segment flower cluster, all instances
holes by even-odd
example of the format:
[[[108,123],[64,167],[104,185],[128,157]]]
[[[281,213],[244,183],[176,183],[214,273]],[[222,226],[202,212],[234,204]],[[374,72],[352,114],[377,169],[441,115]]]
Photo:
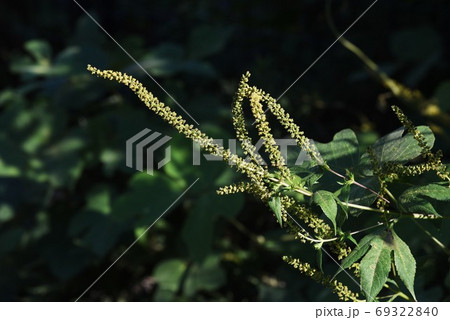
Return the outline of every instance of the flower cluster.
[[[110,70],[100,70],[89,65],[88,70],[94,75],[121,83],[129,87],[145,105],[187,138],[195,141],[207,152],[213,155],[218,156],[244,174],[248,180],[219,188],[217,193],[221,195],[242,192],[250,193],[260,199],[267,205],[272,198],[276,196],[280,198],[281,212],[281,219],[285,227],[301,241],[316,244],[334,237],[334,230],[306,204],[300,204],[292,197],[281,193],[278,187],[285,187],[294,188],[288,183],[295,180],[284,160],[272,134],[264,109],[269,110],[303,150],[307,151],[310,156],[319,165],[326,166],[315,147],[280,105],[270,95],[259,89],[248,85],[250,74],[248,72],[242,76],[232,108],[233,122],[237,137],[241,144],[243,152],[247,159],[234,154],[230,150],[216,144],[211,137],[189,124],[179,115],[161,102],[155,97],[137,80],[126,74]],[[270,163],[270,167],[266,165],[261,156],[257,153],[247,130],[244,116],[243,105],[247,99],[254,117],[258,134],[263,141],[264,147]],[[305,274],[328,286],[332,286],[337,294],[344,300],[355,300],[356,296],[340,283],[328,279],[321,272],[311,268],[305,263]],[[327,242],[332,250],[340,260],[349,255],[350,249],[339,237]],[[313,193],[302,186],[295,186],[295,190],[310,197]]]
[[[431,148],[427,143],[425,136],[421,133],[407,117],[400,108],[396,106],[392,106],[393,111],[408,133],[412,135],[421,149],[421,155],[425,162],[417,164],[403,164],[390,162],[380,163],[377,158],[373,149],[369,147],[368,150],[374,174],[378,177],[380,184],[380,194],[382,197],[377,198],[377,206],[381,211],[385,212],[385,219],[387,214],[386,207],[387,203],[383,196],[387,193],[387,184],[394,181],[402,177],[417,176],[430,171],[434,171],[438,177],[445,181],[450,182],[450,176],[446,166],[442,162],[442,153],[440,149],[435,153],[432,152]]]
[[[284,255],[283,260],[297,269],[302,273],[310,277],[320,284],[330,288],[333,292],[337,294],[340,300],[347,301],[358,301],[358,294],[351,291],[348,287],[344,285],[340,282],[335,279],[333,279],[329,276],[324,276],[323,273],[316,269],[311,267],[310,263],[303,263],[298,259],[292,258]]]
[[[420,148],[422,149],[421,154],[423,158],[428,162],[423,166],[414,166],[410,168],[412,169],[407,168],[402,171],[407,175],[414,175],[416,172],[420,174],[426,171],[435,171],[438,176],[442,179],[450,182],[450,176],[445,165],[442,162],[442,151],[440,150],[435,153],[432,152],[430,146],[428,146],[426,140],[424,136],[414,125],[411,120],[408,119],[401,109],[396,106],[392,106],[392,108],[399,120],[406,129],[408,133],[412,134],[414,138],[417,142]]]

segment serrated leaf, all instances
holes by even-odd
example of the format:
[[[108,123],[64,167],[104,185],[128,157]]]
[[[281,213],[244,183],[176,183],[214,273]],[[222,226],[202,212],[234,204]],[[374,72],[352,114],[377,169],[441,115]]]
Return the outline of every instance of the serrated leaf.
[[[348,268],[354,263],[358,261],[368,250],[370,246],[371,241],[375,238],[379,236],[380,235],[374,234],[370,234],[361,239],[361,240],[358,244],[344,260],[343,260],[339,269],[336,273],[334,277],[335,277],[343,270]]]
[[[402,206],[407,212],[412,212],[439,215],[448,215],[448,210],[447,210],[450,200],[450,189],[449,187],[436,184],[431,184],[423,186],[415,186],[408,189],[399,197],[399,201]]]
[[[315,143],[324,161],[326,161],[329,166],[335,170],[342,171],[341,173],[345,173],[345,169],[351,168],[357,166],[359,162],[359,144],[356,136],[354,132],[350,129],[345,129],[335,134],[332,141],[328,143]]]
[[[324,190],[319,190],[314,193],[312,198],[313,202],[317,204],[322,210],[325,215],[329,218],[333,225],[336,233],[336,226],[337,206],[336,201],[334,196],[331,192]]]
[[[393,232],[393,238],[394,256],[395,266],[397,271],[400,278],[416,301],[414,290],[414,281],[416,270],[416,263],[414,258],[407,244]]]
[[[405,163],[419,156],[420,156],[422,150],[418,143],[414,138],[412,134],[408,133],[405,134],[405,128],[402,127],[379,139],[372,147],[376,157],[380,163],[392,162],[399,163]],[[425,141],[430,148],[433,147],[435,139],[434,135],[430,128],[426,126],[418,126],[417,129],[425,136]],[[361,159],[361,165],[365,167],[371,168],[370,157],[366,152]]]
[[[281,205],[281,201],[280,197],[272,197],[269,201],[269,205],[273,212],[274,212],[278,222],[279,222],[280,226],[282,226],[282,218]]]
[[[383,287],[388,277],[388,275],[391,269],[391,255],[392,247],[388,246],[382,238],[376,237],[371,242],[371,248],[369,251],[361,261],[360,265],[361,279],[361,284],[363,292],[366,294],[368,301],[374,301],[374,300]]]

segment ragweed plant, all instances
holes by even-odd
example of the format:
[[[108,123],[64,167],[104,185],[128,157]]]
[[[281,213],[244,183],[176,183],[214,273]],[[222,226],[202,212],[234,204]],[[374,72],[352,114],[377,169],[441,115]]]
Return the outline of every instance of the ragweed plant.
[[[285,256],[283,260],[304,274],[333,291],[342,300],[360,301],[364,297],[369,301],[393,300],[399,298],[412,301],[416,300],[414,289],[416,266],[415,260],[408,246],[395,232],[395,226],[404,219],[442,219],[448,216],[448,203],[450,199],[450,177],[446,167],[442,162],[442,152],[432,152],[434,136],[431,130],[424,126],[415,127],[397,106],[392,108],[403,127],[381,138],[361,156],[358,141],[354,132],[347,129],[336,134],[331,142],[326,144],[313,143],[275,99],[262,90],[249,84],[250,72],[242,76],[232,107],[233,125],[245,156],[240,156],[216,144],[213,139],[192,125],[156,98],[137,80],[126,74],[110,70],[100,70],[89,65],[88,70],[94,75],[124,84],[130,88],[146,106],[188,138],[196,142],[207,152],[222,159],[244,175],[245,180],[235,184],[222,187],[216,192],[221,195],[243,192],[251,194],[258,198],[271,209],[278,223],[300,241],[312,245],[316,250],[321,262],[322,250],[334,259],[341,260],[340,271],[347,269],[356,277],[360,278],[360,292],[354,292],[333,276],[324,274],[321,264],[316,268],[303,259]],[[289,166],[283,157],[272,133],[265,110],[270,112],[307,155],[309,160],[295,166]],[[262,140],[269,164],[265,162],[256,149],[247,129],[244,114],[244,106],[248,101],[258,134]],[[372,227],[354,231],[345,230],[345,222],[350,219],[356,220],[362,213],[377,214],[379,222]],[[362,232],[367,233],[358,243],[353,236]],[[384,289],[394,291],[391,295],[383,296],[379,293]]]

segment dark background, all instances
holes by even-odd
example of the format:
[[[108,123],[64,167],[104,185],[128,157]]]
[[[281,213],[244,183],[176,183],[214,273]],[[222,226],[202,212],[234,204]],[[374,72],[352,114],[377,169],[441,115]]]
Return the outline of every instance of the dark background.
[[[221,162],[202,162],[202,166],[192,166],[192,144],[150,112],[123,86],[93,77],[85,70],[87,64],[127,72],[140,79],[154,94],[181,114],[186,116],[74,2],[62,1],[11,1],[3,3],[1,12],[0,89],[0,301],[73,301],[198,177],[198,183],[83,296],[82,301],[333,301],[336,297],[282,262],[281,255],[290,254],[314,262],[314,253],[278,228],[275,220],[265,207],[253,198],[240,195],[219,197],[214,193],[217,187],[237,180],[238,175]],[[336,39],[325,18],[325,1],[84,1],[80,2],[99,22],[200,124],[200,128],[216,138],[233,138],[230,105],[241,74],[248,70],[253,73],[250,82],[277,97]],[[448,155],[449,127],[426,117],[416,108],[392,97],[385,88],[366,71],[362,62],[338,43],[279,100],[310,138],[323,142],[329,141],[338,130],[353,128],[364,147],[400,125],[388,106],[398,103],[416,123],[431,125],[437,135],[438,145]],[[380,0],[346,35],[390,76],[436,102],[444,112],[450,111],[450,86],[448,1]],[[440,301],[450,299],[449,258],[416,226],[406,226],[404,232],[418,263],[416,290],[419,300]],[[172,161],[152,176],[125,167],[125,141],[145,127],[171,136]],[[337,28],[343,32],[373,1],[332,0],[332,15]],[[427,228],[448,246],[450,239],[442,229],[427,223]],[[327,272],[333,273],[338,267],[326,259]],[[281,138],[284,133],[275,126],[275,133]]]

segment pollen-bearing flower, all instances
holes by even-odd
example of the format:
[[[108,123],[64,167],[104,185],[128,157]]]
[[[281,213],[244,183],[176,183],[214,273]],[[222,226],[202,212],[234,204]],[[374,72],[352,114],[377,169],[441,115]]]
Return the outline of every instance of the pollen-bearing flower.
[[[301,148],[306,151],[315,162],[322,166],[326,166],[315,147],[280,105],[268,94],[258,88],[249,86],[250,72],[245,73],[242,77],[232,105],[232,119],[237,138],[241,144],[245,159],[216,144],[213,139],[194,126],[187,123],[185,119],[152,95],[138,80],[124,73],[110,70],[100,70],[92,66],[88,65],[87,69],[96,76],[121,83],[129,87],[148,108],[159,116],[187,138],[196,142],[207,152],[213,155],[218,156],[244,174],[249,179],[227,186],[223,186],[217,190],[218,195],[223,195],[241,192],[245,192],[257,197],[268,206],[276,199],[279,206],[279,223],[302,242],[315,244],[326,242],[338,259],[342,259],[348,255],[350,250],[346,243],[335,236],[333,228],[314,211],[308,202],[298,203],[292,195],[282,193],[285,189],[300,193],[302,196],[311,197],[313,192],[302,184],[293,184],[295,177],[288,168],[272,133],[266,112],[270,111]],[[301,269],[306,275],[333,289],[342,300],[356,300],[356,296],[340,283],[329,279],[321,271],[311,268],[306,262]],[[262,139],[266,155],[270,162],[270,166],[265,164],[261,155],[258,154],[247,129],[243,107],[247,100],[255,121],[258,136]],[[292,264],[292,260],[285,260]]]

